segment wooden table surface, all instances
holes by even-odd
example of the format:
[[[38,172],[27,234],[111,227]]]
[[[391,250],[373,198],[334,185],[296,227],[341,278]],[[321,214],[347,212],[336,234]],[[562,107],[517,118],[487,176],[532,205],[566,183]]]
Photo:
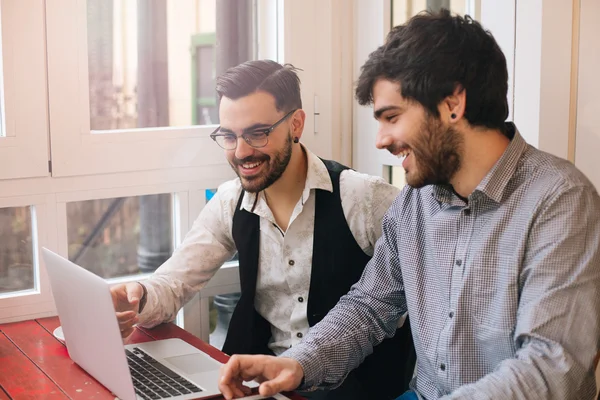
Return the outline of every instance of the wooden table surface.
[[[57,317],[39,319],[0,325],[0,400],[43,399],[78,399],[115,400],[115,396],[89,375],[69,358],[66,347],[51,334],[60,324]],[[195,336],[173,324],[163,324],[151,329],[137,329],[132,335],[128,343],[139,343],[168,338],[180,338],[203,351],[220,362],[227,362],[228,356]],[[287,394],[291,399],[299,400],[303,397],[292,394]]]

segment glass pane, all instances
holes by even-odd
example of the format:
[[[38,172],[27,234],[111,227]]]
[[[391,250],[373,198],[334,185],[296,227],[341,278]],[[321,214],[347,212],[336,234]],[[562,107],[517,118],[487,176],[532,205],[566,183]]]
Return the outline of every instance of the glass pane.
[[[170,193],[135,197],[93,200],[67,203],[67,218],[68,252],[70,260],[104,278],[112,278],[152,272],[162,264],[173,253],[173,197]]]
[[[92,130],[123,129],[218,124],[217,100],[215,89],[215,76],[229,67],[254,58],[255,42],[252,0],[220,2],[216,0],[87,0],[88,67],[89,72],[90,120]]]
[[[403,188],[406,183],[405,180],[405,173],[404,169],[400,166],[389,166],[389,178],[390,182],[389,183],[401,189]]]
[[[17,207],[15,208],[0,208],[0,295],[34,288],[34,266],[32,228],[32,207]]]
[[[479,5],[481,0],[392,0],[392,26],[396,26],[405,22],[413,16],[422,11],[427,9],[435,11],[443,8],[450,9],[451,12],[462,15],[468,14],[475,19],[479,19],[479,15],[480,9]]]

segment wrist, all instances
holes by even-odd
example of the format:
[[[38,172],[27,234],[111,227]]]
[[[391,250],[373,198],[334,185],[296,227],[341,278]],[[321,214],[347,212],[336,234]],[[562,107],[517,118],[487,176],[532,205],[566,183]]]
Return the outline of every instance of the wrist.
[[[138,308],[138,314],[140,314],[143,310],[146,304],[147,300],[147,290],[145,286],[145,285],[140,282],[137,282],[142,288],[143,293],[139,301]]]

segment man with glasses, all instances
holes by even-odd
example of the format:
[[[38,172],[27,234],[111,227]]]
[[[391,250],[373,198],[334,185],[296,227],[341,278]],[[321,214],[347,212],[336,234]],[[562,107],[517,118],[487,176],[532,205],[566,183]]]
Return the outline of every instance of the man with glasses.
[[[266,60],[247,62],[230,69],[216,80],[220,101],[220,125],[210,136],[221,147],[238,178],[223,184],[204,208],[180,247],[143,285],[138,283],[118,285],[111,289],[123,336],[128,337],[136,323],[149,327],[173,319],[180,308],[207,283],[221,265],[237,252],[239,256],[241,296],[232,317],[223,350],[230,354],[280,354],[301,342],[311,326],[319,322],[360,277],[380,235],[382,217],[398,193],[397,189],[378,178],[358,173],[332,161],[322,160],[300,143],[305,119],[300,93],[300,81],[293,67]],[[305,396],[318,399],[337,399],[394,398],[406,388],[414,372],[415,356],[409,324],[402,318],[394,338],[384,341],[366,360],[364,365],[350,374],[338,389],[313,392]]]

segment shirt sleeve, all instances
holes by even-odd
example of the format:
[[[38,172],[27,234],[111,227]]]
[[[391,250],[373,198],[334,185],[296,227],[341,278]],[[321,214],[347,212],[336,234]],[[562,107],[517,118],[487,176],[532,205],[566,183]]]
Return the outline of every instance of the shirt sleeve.
[[[180,308],[184,305],[209,281],[222,265],[226,261],[232,258],[236,251],[232,236],[232,227],[233,213],[242,188],[234,181],[230,181],[220,186],[213,198],[206,204],[195,221],[192,228],[170,258],[153,273],[150,278],[143,282],[147,289],[147,302],[140,316],[140,325],[146,327],[152,327],[163,322],[174,320]]]
[[[373,347],[386,338],[392,337],[395,333],[398,321],[406,310],[406,304],[403,283],[396,248],[396,222],[386,214],[383,223],[383,234],[376,245],[374,256],[367,265],[361,278],[327,315],[321,322],[312,327],[301,343],[284,352],[281,356],[296,359],[302,366],[305,379],[303,388],[335,388],[341,384],[349,372],[358,366],[373,351]]]
[[[521,277],[522,286],[514,338],[517,349],[516,358],[504,360],[496,370],[474,383],[459,388],[444,399],[518,399],[529,398],[534,394],[540,398],[557,400],[571,398],[576,392],[589,394],[581,398],[591,398],[595,396],[595,388],[591,383],[595,368],[595,357],[598,352],[600,336],[600,201],[596,192],[589,187],[575,187],[564,191],[548,204],[536,219],[531,229]]]
[[[343,211],[350,229],[358,244],[367,255],[372,256],[377,241],[382,234],[382,221],[385,214],[399,193],[400,189],[388,183],[380,177],[368,175],[351,170],[344,170],[340,176],[340,194]]]

